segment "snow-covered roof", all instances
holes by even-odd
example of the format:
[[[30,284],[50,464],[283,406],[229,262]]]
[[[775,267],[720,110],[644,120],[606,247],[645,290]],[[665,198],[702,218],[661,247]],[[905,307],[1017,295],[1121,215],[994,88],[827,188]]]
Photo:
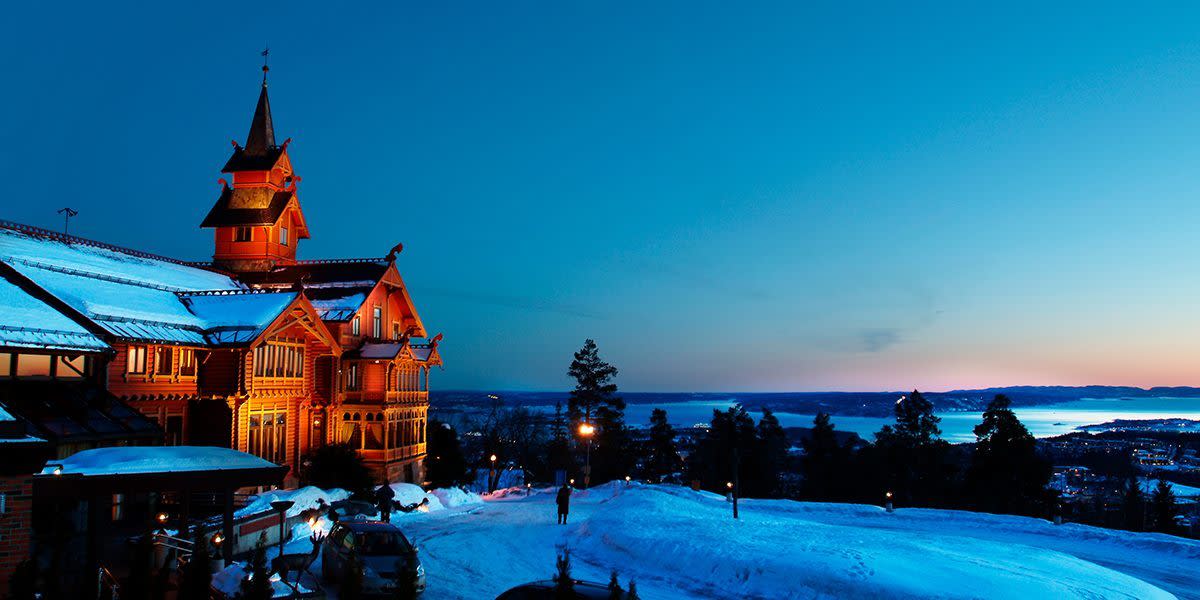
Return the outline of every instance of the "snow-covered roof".
[[[372,285],[362,286],[357,285],[353,287],[318,287],[310,288],[309,294],[313,305],[322,320],[327,321],[348,321],[359,309],[365,301],[372,288]]]
[[[0,277],[0,347],[90,351],[102,351],[108,349],[108,345],[73,320],[39,299],[32,296],[8,279]]]
[[[63,459],[49,462],[40,474],[45,475],[66,475],[75,474],[87,476],[141,474],[267,468],[274,468],[279,466],[257,456],[227,448],[202,446],[128,446],[99,448],[82,451]]]
[[[239,292],[235,293],[180,293],[179,297],[190,312],[200,321],[207,343],[214,345],[222,345],[247,343],[257,338],[298,296],[298,292]]]
[[[202,346],[240,344],[253,341],[297,296],[296,291],[255,293],[228,276],[170,259],[0,221],[0,259],[43,290],[74,309],[118,339]],[[31,323],[50,330],[72,332],[71,325],[86,337],[77,344],[89,343],[97,350],[108,346],[63,315],[52,323],[33,314],[13,312],[14,326],[29,327]],[[0,316],[0,344],[7,338],[40,338],[46,343],[66,341],[66,335],[32,334],[3,329],[6,316]],[[8,296],[14,296],[12,302],[33,307],[39,302],[17,287],[10,295],[0,288],[0,309]]]

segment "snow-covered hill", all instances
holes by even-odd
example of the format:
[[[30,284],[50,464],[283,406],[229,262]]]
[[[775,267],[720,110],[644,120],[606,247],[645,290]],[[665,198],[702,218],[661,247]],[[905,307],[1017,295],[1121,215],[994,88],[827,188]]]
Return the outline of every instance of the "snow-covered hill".
[[[621,579],[636,578],[642,597],[649,600],[687,598],[1147,598],[1196,597],[1200,582],[1195,566],[1200,555],[1200,543],[1164,535],[1127,533],[1070,524],[1059,526],[1041,520],[954,511],[900,509],[891,514],[872,506],[803,503],[773,500],[743,500],[740,521],[731,520],[729,504],[722,497],[671,486],[623,486],[601,486],[574,496],[570,525],[556,526],[552,489],[525,498],[519,494],[432,513],[406,515],[396,521],[419,545],[428,574],[430,598],[491,598],[510,586],[551,576],[557,547],[571,548],[576,577],[606,582],[611,569],[619,571]]]

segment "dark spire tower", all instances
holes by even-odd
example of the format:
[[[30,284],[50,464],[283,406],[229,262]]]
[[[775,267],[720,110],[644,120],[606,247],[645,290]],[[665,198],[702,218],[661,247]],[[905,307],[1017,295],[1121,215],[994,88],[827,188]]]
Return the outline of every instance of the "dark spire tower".
[[[244,147],[233,141],[234,152],[221,171],[232,175],[232,188],[223,179],[221,195],[200,227],[216,229],[213,261],[216,266],[235,272],[266,271],[280,265],[295,264],[298,240],[308,238],[309,234],[297,196],[297,184],[300,179],[294,173],[287,149],[290,139],[280,145],[276,145],[268,92],[266,57],[270,51],[264,50],[263,79],[258,100]]]

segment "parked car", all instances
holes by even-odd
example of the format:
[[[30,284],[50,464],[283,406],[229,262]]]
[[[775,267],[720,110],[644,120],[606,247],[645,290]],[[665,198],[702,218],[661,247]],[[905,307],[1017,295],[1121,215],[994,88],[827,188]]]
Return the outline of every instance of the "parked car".
[[[322,554],[322,575],[325,580],[343,581],[352,553],[363,569],[363,592],[368,595],[389,595],[393,593],[399,580],[400,569],[408,569],[408,579],[415,580],[416,592],[421,594],[426,588],[425,571],[418,557],[418,548],[410,543],[397,526],[377,521],[349,521],[338,523],[324,540]]]
[[[619,596],[614,596],[607,585],[576,580],[572,586],[573,595],[564,595],[560,593],[554,581],[546,580],[519,585],[504,592],[498,596],[495,600],[561,600],[565,598],[571,598],[579,600],[609,600],[615,597],[620,598],[625,598],[626,594],[621,592]]]

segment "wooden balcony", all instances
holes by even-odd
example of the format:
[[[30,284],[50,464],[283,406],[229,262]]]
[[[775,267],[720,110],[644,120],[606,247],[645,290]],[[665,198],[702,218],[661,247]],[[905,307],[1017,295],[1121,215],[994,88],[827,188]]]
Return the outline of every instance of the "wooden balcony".
[[[426,391],[390,391],[386,393],[386,400],[388,404],[412,405],[416,406],[427,405],[429,401],[429,393]]]

